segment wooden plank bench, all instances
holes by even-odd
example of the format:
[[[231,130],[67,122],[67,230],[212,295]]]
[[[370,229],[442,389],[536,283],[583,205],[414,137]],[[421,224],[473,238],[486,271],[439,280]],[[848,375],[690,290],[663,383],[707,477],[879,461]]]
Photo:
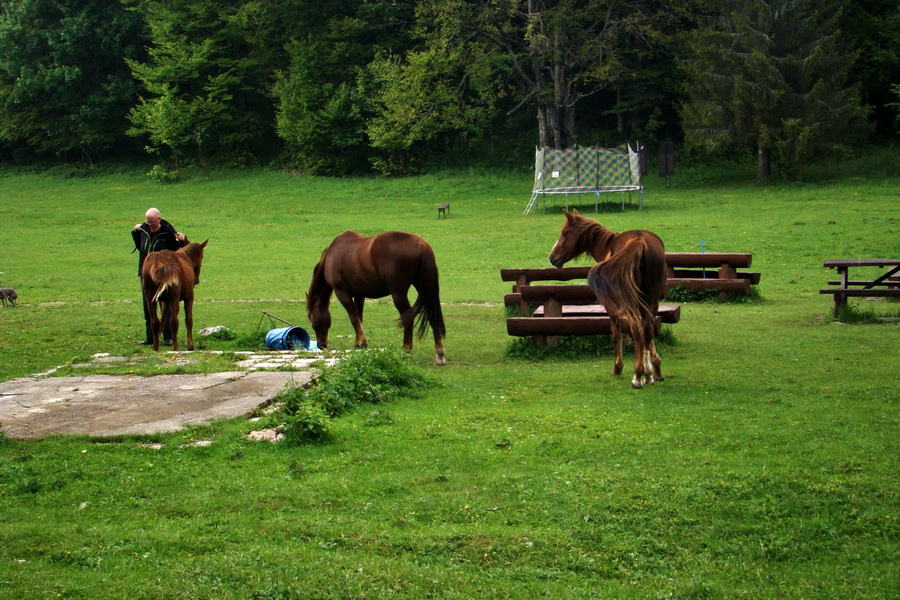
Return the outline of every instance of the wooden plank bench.
[[[438,207],[438,217],[441,218],[442,216],[446,218],[446,214],[449,213],[450,209],[450,204],[451,203],[447,202],[442,204]]]
[[[827,281],[829,286],[838,286],[818,290],[821,294],[832,294],[834,298],[834,317],[838,318],[846,303],[848,297],[887,297],[900,298],[900,259],[831,259],[825,261],[824,267],[836,269],[840,280]],[[888,269],[874,279],[850,279],[849,274],[850,267],[870,267]]]
[[[748,253],[667,253],[667,290],[676,287],[697,291],[708,290],[718,290],[724,296],[731,294],[750,295],[750,286],[760,283],[760,272],[738,272],[737,268],[749,268],[752,262],[752,255]],[[501,269],[501,277],[503,281],[514,282],[512,293],[505,296],[505,305],[520,305],[520,314],[527,314],[528,302],[522,299],[520,289],[536,281],[561,281],[584,280],[593,265],[571,267],[523,269]],[[596,301],[590,292],[584,292],[584,303],[592,303]],[[574,297],[568,304],[577,303]]]
[[[585,335],[608,335],[611,330],[611,323],[606,308],[598,304],[596,297],[588,285],[533,285],[525,282],[517,287],[519,291],[505,296],[505,304],[518,305],[520,316],[507,318],[507,333],[513,336],[531,336],[539,345],[551,345],[556,344],[560,336]],[[546,269],[550,275],[565,280],[586,277],[589,266],[557,269]],[[680,318],[680,305],[661,305],[658,312],[657,324],[678,322]],[[536,305],[537,309],[529,316],[529,308]]]
[[[695,291],[718,290],[724,300],[730,294],[750,295],[750,286],[760,283],[760,273],[754,272],[737,271],[737,269],[749,268],[752,263],[752,253],[685,253],[667,252],[666,256],[667,270],[667,289],[678,287]]]

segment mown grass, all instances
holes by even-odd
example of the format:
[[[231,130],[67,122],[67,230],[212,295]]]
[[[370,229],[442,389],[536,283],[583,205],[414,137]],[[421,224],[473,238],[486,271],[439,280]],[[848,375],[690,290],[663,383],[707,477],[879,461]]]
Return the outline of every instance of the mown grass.
[[[0,596],[46,598],[651,598],[895,598],[900,585],[900,484],[897,480],[900,428],[895,362],[897,323],[833,323],[831,298],[816,293],[833,274],[821,267],[826,258],[900,255],[895,175],[791,185],[663,188],[651,180],[644,209],[598,215],[611,229],[647,228],[659,232],[671,251],[750,251],[762,275],[757,296],[747,302],[689,301],[662,352],[666,381],[637,392],[612,375],[609,350],[589,344],[554,355],[518,354],[505,331],[500,267],[543,266],[562,223],[557,211],[521,217],[531,186],[527,174],[462,173],[388,181],[372,179],[330,180],[259,171],[223,173],[160,187],[136,172],[78,179],[18,174],[3,177],[0,281],[19,290],[21,307],[0,312],[0,379],[21,376],[107,352],[142,358],[152,353],[134,345],[143,334],[129,230],[151,204],[194,239],[211,238],[198,295],[195,328],[225,324],[246,339],[258,328],[262,309],[307,327],[302,299],[312,267],[326,244],[342,229],[414,231],[430,240],[438,256],[448,333],[446,368],[434,369],[430,340],[419,341],[410,359],[441,383],[421,396],[358,409],[333,421],[330,444],[297,447],[252,443],[245,436],[255,425],[241,419],[170,435],[94,440],[72,436],[29,443],[0,439]],[[400,345],[393,307],[381,300],[366,306],[366,329],[371,345]],[[334,311],[333,347],[349,350],[353,334],[342,312]],[[881,316],[897,314],[896,302],[855,302],[856,310]],[[207,349],[233,350],[235,341],[209,340]],[[437,220],[436,205],[450,201],[451,217]]]

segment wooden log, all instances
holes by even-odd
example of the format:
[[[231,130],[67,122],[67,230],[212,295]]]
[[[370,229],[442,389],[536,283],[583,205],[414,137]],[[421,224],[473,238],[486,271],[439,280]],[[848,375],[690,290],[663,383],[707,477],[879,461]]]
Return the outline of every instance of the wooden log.
[[[678,268],[720,268],[723,264],[727,264],[734,268],[750,268],[752,261],[752,254],[748,253],[684,253],[666,252],[666,262],[668,266]]]
[[[598,304],[573,306],[574,305],[563,305],[561,308],[562,316],[569,317],[607,316],[606,308],[602,305]],[[680,321],[681,305],[660,305],[657,313],[663,323],[676,323]],[[539,306],[532,315],[533,318],[541,318],[546,316],[543,306]]]
[[[595,265],[591,264],[586,266],[553,268],[502,269],[501,270],[501,279],[504,281],[520,281],[520,277],[524,277],[525,281],[529,283],[533,281],[567,281],[575,279],[586,279],[589,271]]]
[[[544,303],[550,298],[555,298],[565,304],[581,302],[589,302],[594,303],[598,300],[592,289],[587,285],[560,285],[556,286],[540,285],[531,285],[527,286],[522,286],[519,291],[523,301],[537,303]]]
[[[611,332],[611,323],[609,317],[594,316],[590,317],[515,317],[507,319],[507,333],[512,336],[531,336],[535,335],[558,336],[607,335]],[[657,316],[657,325],[661,327],[661,320]]]
[[[887,288],[857,289],[844,289],[837,288],[833,289],[823,289],[819,290],[819,294],[835,294],[847,296],[862,297],[900,297],[900,289]]]

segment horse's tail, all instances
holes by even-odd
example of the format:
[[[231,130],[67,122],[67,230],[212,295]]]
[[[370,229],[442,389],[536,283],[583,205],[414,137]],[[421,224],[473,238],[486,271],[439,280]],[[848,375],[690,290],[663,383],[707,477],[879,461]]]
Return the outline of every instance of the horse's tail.
[[[646,244],[641,238],[635,238],[626,242],[623,248],[591,269],[588,276],[588,282],[598,299],[605,307],[609,314],[626,323],[627,329],[634,337],[648,323],[655,328],[655,320],[647,303],[643,297],[635,277],[635,272],[639,267],[646,251]]]
[[[414,284],[418,292],[418,297],[409,311],[401,317],[401,322],[404,327],[411,326],[416,320],[418,325],[417,337],[423,337],[429,325],[430,325],[436,337],[443,339],[446,335],[445,327],[439,295],[439,276],[435,256],[430,246],[425,244],[420,256],[420,265]]]
[[[180,284],[179,275],[179,270],[177,265],[169,264],[162,264],[152,271],[151,275],[152,281],[158,285],[156,293],[151,299],[155,302],[159,302],[160,297],[164,294],[167,289],[172,286]]]

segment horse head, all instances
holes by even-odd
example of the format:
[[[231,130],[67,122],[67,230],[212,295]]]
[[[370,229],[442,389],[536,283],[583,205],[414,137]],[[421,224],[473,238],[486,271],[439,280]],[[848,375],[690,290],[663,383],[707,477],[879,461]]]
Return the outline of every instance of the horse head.
[[[203,243],[194,243],[190,242],[180,249],[191,261],[195,277],[195,285],[200,284],[200,276],[205,248],[209,241],[208,237]]]
[[[561,267],[567,262],[583,254],[588,253],[598,262],[607,256],[609,244],[616,234],[597,222],[582,216],[574,208],[572,213],[563,210],[567,222],[563,225],[560,235],[549,256],[550,263],[556,267]]]
[[[307,316],[315,333],[318,347],[323,349],[327,348],[328,340],[328,334],[331,324],[331,316],[329,308],[331,294],[333,290],[324,277],[324,270],[323,263],[321,260],[314,268],[313,276],[308,293],[306,294],[307,310]]]
[[[581,235],[583,228],[580,223],[585,219],[579,215],[577,211],[573,209],[573,214],[567,211],[563,211],[566,218],[566,222],[563,226],[558,239],[551,251],[549,256],[549,260],[552,265],[556,267],[561,267],[567,262],[582,254],[584,250],[581,246]]]

